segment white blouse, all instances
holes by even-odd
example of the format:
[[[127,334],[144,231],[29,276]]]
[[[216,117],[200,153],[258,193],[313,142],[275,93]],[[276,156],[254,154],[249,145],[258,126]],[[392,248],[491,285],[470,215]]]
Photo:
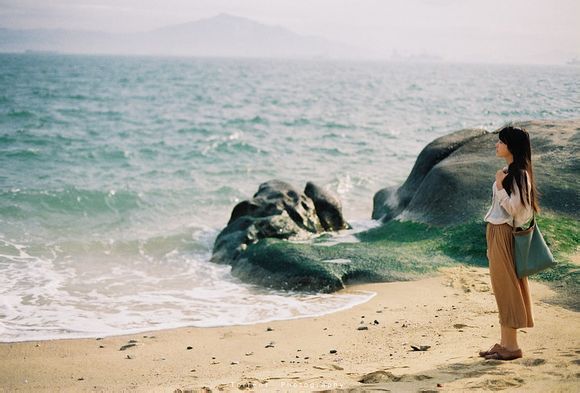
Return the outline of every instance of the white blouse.
[[[513,227],[520,227],[532,218],[533,214],[533,210],[530,203],[522,204],[520,197],[520,192],[514,179],[511,197],[505,189],[497,191],[496,182],[493,183],[492,188],[493,195],[491,207],[485,216],[484,221],[494,224],[502,224],[506,223]],[[526,180],[529,196],[531,193],[531,184],[526,171]]]

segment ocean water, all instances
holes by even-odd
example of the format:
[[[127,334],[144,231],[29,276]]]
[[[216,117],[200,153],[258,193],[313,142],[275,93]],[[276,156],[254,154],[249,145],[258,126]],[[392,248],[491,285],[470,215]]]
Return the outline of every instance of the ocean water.
[[[183,326],[215,326],[318,315],[353,306],[372,297],[373,293],[347,292],[328,295],[277,291],[246,284],[231,276],[230,267],[209,262],[214,239],[227,222],[234,204],[251,197],[260,183],[277,177],[301,188],[310,180],[339,194],[345,215],[357,231],[377,225],[370,218],[373,194],[382,187],[403,182],[421,149],[436,137],[465,127],[494,129],[511,120],[580,118],[580,69],[576,67],[496,65],[423,64],[289,60],[262,60],[0,54],[0,341],[99,336]],[[352,242],[351,230],[336,236]]]

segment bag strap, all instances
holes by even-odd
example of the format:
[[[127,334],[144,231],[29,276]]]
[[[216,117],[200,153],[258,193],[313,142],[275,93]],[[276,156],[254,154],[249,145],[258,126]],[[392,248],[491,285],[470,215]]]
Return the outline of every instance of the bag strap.
[[[533,228],[536,223],[535,211],[531,211],[533,212],[532,217],[527,228],[517,227],[514,227],[512,231],[513,233],[520,232],[528,231],[529,229]],[[517,229],[519,228],[519,230]]]

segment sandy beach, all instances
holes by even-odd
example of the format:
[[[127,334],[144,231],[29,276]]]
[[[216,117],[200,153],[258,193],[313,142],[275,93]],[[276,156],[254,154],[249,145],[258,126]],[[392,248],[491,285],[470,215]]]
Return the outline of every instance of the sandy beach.
[[[372,291],[377,295],[366,303],[347,310],[320,317],[281,321],[253,325],[210,328],[185,328],[114,337],[0,344],[0,391],[78,392],[83,391],[115,392],[124,391],[149,392],[248,391],[421,391],[501,390],[535,392],[574,392],[580,389],[580,320],[577,313],[548,303],[554,292],[544,284],[531,281],[536,327],[520,330],[520,344],[524,352],[524,358],[509,362],[479,359],[477,352],[490,346],[498,340],[497,314],[487,269],[459,266],[442,270],[438,276],[417,281],[358,285],[350,287],[346,291]]]

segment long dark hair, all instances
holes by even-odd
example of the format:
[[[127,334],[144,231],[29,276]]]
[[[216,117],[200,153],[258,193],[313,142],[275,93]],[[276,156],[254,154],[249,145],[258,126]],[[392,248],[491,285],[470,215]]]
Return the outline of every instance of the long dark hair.
[[[538,194],[535,183],[531,159],[531,147],[529,135],[527,131],[521,128],[514,127],[510,125],[501,129],[499,133],[499,139],[506,144],[508,149],[513,156],[513,161],[508,167],[508,173],[502,183],[503,187],[510,196],[513,190],[513,181],[515,181],[520,191],[520,196],[522,204],[529,204],[536,213],[540,210],[537,198]],[[528,189],[526,181],[526,171],[529,176],[529,181],[531,185],[531,195],[528,195]]]

